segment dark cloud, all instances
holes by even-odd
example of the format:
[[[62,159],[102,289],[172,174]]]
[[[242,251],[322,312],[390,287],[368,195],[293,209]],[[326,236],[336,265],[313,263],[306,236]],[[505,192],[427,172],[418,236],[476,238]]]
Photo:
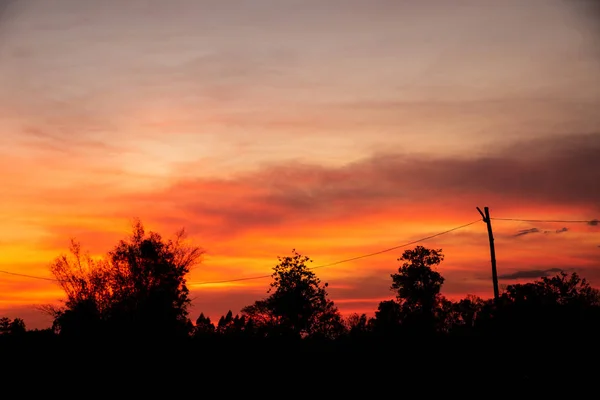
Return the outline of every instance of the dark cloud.
[[[268,199],[293,208],[313,204],[317,201],[324,203],[343,199],[345,203],[368,202],[386,200],[425,199],[431,196],[475,195],[500,198],[504,197],[553,204],[596,204],[600,199],[600,147],[600,134],[588,135],[572,135],[548,140],[540,139],[502,150],[493,155],[468,158],[436,158],[398,154],[383,154],[337,169],[329,169],[304,166],[292,166],[285,168],[274,168],[260,173],[259,178],[271,188]]]
[[[572,10],[576,11],[579,15],[579,19],[580,25],[577,29],[583,33],[592,33],[595,40],[588,45],[590,46],[581,50],[600,57],[600,40],[598,40],[600,29],[600,1],[596,0],[562,0],[571,6]]]
[[[538,233],[541,231],[537,228],[533,228],[529,229],[521,230],[516,234],[513,236],[517,237],[527,235],[533,233]]]
[[[552,231],[548,230],[541,231],[540,229],[536,228],[525,229],[523,230],[518,231],[518,233],[514,235],[514,237],[518,237],[523,236],[534,233],[538,233],[542,232],[545,234],[555,233],[558,234],[563,233],[568,231],[568,228],[564,227],[563,228]]]
[[[430,203],[445,204],[444,213],[450,208],[463,210],[483,198],[498,207],[502,204],[513,206],[517,201],[528,204],[596,207],[600,199],[600,133],[524,142],[519,146],[512,146],[489,156],[462,158],[435,158],[403,154],[380,154],[339,168],[332,168],[294,163],[266,167],[258,171],[237,176],[227,180],[202,179],[179,182],[162,193],[153,193],[132,201],[151,201],[154,207],[168,206],[171,217],[173,203],[187,215],[196,215],[204,228],[221,230],[224,234],[257,227],[292,226],[294,222],[338,220],[393,208],[399,213],[413,213],[416,206]],[[521,234],[538,232],[532,230]]]
[[[549,275],[563,271],[563,269],[557,268],[552,268],[548,269],[542,270],[537,269],[516,271],[511,273],[499,275],[497,279],[504,280],[532,279],[534,279],[549,276]]]

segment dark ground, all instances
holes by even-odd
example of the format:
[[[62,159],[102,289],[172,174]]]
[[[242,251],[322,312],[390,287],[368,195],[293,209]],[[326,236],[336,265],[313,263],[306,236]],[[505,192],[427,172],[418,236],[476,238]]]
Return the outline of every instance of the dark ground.
[[[338,343],[265,341],[226,340],[195,342],[161,343],[140,340],[134,343],[98,342],[65,343],[54,336],[40,340],[4,340],[0,349],[3,387],[25,395],[40,393],[57,393],[63,396],[98,396],[105,391],[116,397],[178,397],[182,395],[227,397],[237,395],[285,398],[326,397],[429,397],[439,393],[481,398],[538,396],[549,393],[555,396],[563,392],[570,396],[577,392],[598,392],[599,346],[573,342],[524,343],[487,338],[453,338],[413,339],[404,342],[379,339]]]

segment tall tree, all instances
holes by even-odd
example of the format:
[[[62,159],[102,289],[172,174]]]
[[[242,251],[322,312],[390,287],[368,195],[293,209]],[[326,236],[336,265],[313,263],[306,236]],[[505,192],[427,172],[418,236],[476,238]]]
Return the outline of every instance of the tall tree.
[[[392,280],[391,290],[395,291],[397,299],[401,307],[405,323],[412,323],[426,329],[432,329],[435,322],[435,318],[442,298],[440,292],[444,279],[441,274],[433,269],[443,261],[444,257],[441,249],[429,249],[422,246],[417,246],[411,250],[406,250],[398,261],[402,262],[397,273],[391,274]]]
[[[115,285],[113,289],[113,307],[111,311],[111,317],[131,325],[136,325],[145,330],[185,330],[192,327],[188,317],[189,291],[186,285],[186,277],[191,267],[198,259],[202,253],[199,248],[184,245],[185,231],[179,231],[173,240],[164,241],[158,233],[151,232],[146,234],[142,225],[139,221],[134,226],[133,235],[127,240],[123,240],[109,253],[108,257]]]
[[[320,280],[316,275],[307,265],[311,260],[307,257],[300,254],[294,249],[291,256],[278,257],[279,263],[274,267],[273,278],[269,291],[270,296],[244,308],[242,312],[253,320],[255,324],[268,328],[271,333],[275,332],[296,337],[317,336],[334,337],[344,329],[343,321],[339,312],[333,301],[329,299],[326,290],[328,283],[322,285]]]
[[[422,246],[418,246],[411,250],[406,250],[398,260],[403,262],[399,268],[397,273],[391,274],[392,280],[391,290],[395,291],[397,299],[403,307],[414,311],[419,309],[428,310],[435,306],[439,300],[441,288],[444,279],[439,272],[433,270],[432,267],[438,266],[444,259],[441,249],[437,250],[429,249]]]

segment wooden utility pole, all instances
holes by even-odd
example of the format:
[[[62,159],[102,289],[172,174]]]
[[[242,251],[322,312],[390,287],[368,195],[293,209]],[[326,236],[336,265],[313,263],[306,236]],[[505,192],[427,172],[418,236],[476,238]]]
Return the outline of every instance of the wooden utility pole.
[[[497,273],[496,262],[495,249],[494,240],[491,222],[489,211],[489,207],[484,207],[484,211],[483,213],[479,207],[477,207],[478,212],[482,215],[483,220],[487,225],[488,236],[489,240],[491,261],[492,271],[492,275],[494,295],[494,299],[497,301],[499,297],[499,290]]]

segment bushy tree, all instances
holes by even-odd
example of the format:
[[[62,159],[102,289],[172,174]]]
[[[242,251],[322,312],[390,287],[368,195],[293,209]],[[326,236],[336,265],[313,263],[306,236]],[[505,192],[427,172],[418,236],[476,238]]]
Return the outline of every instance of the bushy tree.
[[[543,277],[539,280],[532,283],[509,285],[503,294],[505,299],[513,303],[520,303],[527,302],[531,304],[546,305],[556,305],[590,307],[600,306],[600,293],[597,289],[593,288],[585,278],[581,279],[575,271],[570,275],[564,272],[561,272],[552,277]]]
[[[431,331],[435,329],[440,315],[442,297],[440,293],[444,279],[441,274],[433,269],[443,261],[444,257],[442,250],[429,249],[422,246],[417,246],[413,249],[404,251],[403,255],[397,260],[402,262],[397,273],[391,274],[392,280],[391,290],[395,291],[402,315],[403,325],[407,326],[416,327],[420,330]]]
[[[477,296],[472,295],[468,295],[457,302],[444,301],[443,307],[446,312],[446,316],[448,328],[463,332],[467,332],[473,329],[486,304],[484,300]]]
[[[329,299],[326,289],[327,283],[323,285],[314,272],[309,269],[307,265],[311,260],[293,250],[291,256],[283,257],[278,257],[279,263],[274,267],[273,278],[269,291],[270,296],[244,308],[242,312],[250,318],[265,331],[295,337],[315,337],[319,336],[331,338],[339,334],[344,328],[341,316],[333,301]]]
[[[392,280],[391,290],[395,291],[397,299],[404,308],[413,311],[421,310],[428,311],[437,305],[440,298],[440,292],[444,279],[439,272],[432,269],[440,264],[444,258],[441,249],[437,250],[429,249],[422,246],[418,246],[411,250],[406,250],[398,260],[403,262],[399,268],[397,273],[391,274]]]
[[[26,331],[26,327],[25,323],[22,319],[18,318],[11,319],[3,316],[0,320],[0,335],[7,335],[16,336],[24,334]]]
[[[391,300],[379,302],[377,311],[375,313],[375,317],[372,323],[374,332],[380,335],[392,335],[398,333],[403,318],[401,306],[397,301]]]
[[[64,307],[50,309],[55,318],[55,328],[65,334],[84,335],[102,332],[129,333],[136,335],[168,335],[188,332],[192,327],[187,310],[190,302],[186,279],[192,265],[198,262],[202,252],[201,248],[185,245],[185,231],[178,232],[173,240],[164,241],[158,233],[146,233],[141,222],[137,221],[134,225],[131,237],[121,241],[104,259],[94,260],[87,254],[83,254],[78,243],[72,241],[71,256],[60,256],[51,266],[51,271],[65,292],[67,298]]]

